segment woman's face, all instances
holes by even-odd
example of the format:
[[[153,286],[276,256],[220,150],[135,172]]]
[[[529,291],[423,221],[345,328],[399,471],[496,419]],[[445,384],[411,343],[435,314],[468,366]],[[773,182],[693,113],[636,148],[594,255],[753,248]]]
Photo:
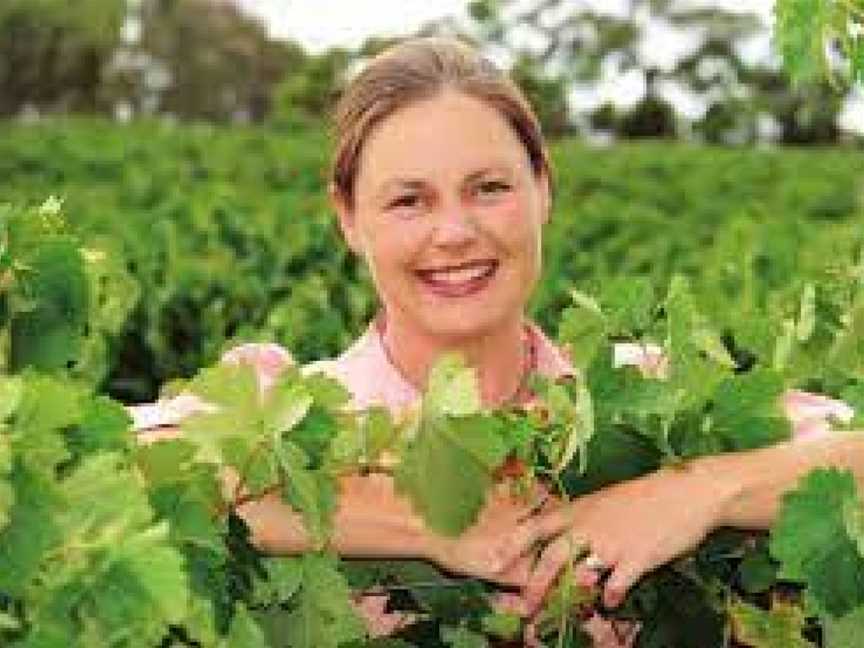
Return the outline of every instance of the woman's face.
[[[473,97],[450,91],[428,100],[416,102],[393,113],[372,130],[362,149],[355,186],[355,209],[350,210],[334,195],[342,229],[349,246],[366,260],[388,315],[439,339],[456,340],[482,335],[521,318],[525,304],[539,276],[541,260],[541,226],[548,219],[549,189],[545,176],[538,178],[533,174],[526,149],[498,111]]]

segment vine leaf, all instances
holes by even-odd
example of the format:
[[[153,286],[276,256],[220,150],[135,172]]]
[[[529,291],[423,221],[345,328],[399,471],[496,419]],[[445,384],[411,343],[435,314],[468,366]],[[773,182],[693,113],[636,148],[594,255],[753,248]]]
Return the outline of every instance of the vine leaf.
[[[780,602],[775,603],[770,612],[741,601],[737,601],[729,607],[736,641],[755,648],[815,648],[813,644],[802,637],[805,622],[804,612],[797,606]]]
[[[818,469],[804,478],[798,488],[785,496],[779,519],[772,533],[770,548],[773,556],[781,562],[779,577],[808,585],[808,592],[819,610],[835,617],[840,617],[864,604],[864,558],[859,551],[856,539],[851,538],[847,530],[850,507],[858,505],[855,480],[851,472],[834,469]]]
[[[408,495],[431,529],[449,535],[458,535],[474,521],[485,500],[486,493],[493,480],[493,472],[505,459],[509,449],[504,440],[501,420],[480,412],[480,398],[476,380],[472,372],[457,358],[445,356],[432,369],[426,393],[423,398],[422,414],[416,435],[407,444],[396,472],[396,487]]]

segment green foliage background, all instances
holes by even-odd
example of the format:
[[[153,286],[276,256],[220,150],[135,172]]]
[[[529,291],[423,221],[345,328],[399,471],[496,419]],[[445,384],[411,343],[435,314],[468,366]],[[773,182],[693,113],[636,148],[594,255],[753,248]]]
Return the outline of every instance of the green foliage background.
[[[238,341],[272,340],[286,345],[301,362],[336,354],[361,332],[376,306],[368,275],[340,239],[325,194],[329,144],[326,134],[315,130],[284,131],[143,123],[121,126],[102,121],[68,120],[25,126],[0,123],[0,202],[35,204],[54,193],[62,198],[73,229],[88,243],[109,249],[105,273],[131,284],[122,292],[132,316],[113,323],[103,348],[91,358],[86,377],[125,402],[151,400],[163,382],[191,375]],[[532,312],[545,329],[554,332],[572,285],[593,289],[616,277],[643,276],[664,289],[672,272],[682,272],[712,288],[716,303],[705,305],[722,323],[762,300],[767,291],[793,283],[841,251],[853,249],[861,231],[864,157],[854,150],[735,149],[637,143],[603,150],[565,139],[551,147],[557,177],[554,213],[545,233],[544,274],[532,304]]]

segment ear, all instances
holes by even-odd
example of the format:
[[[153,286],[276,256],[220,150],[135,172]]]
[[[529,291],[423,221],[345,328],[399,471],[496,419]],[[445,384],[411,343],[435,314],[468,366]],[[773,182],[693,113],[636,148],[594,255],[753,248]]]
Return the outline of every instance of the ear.
[[[354,211],[347,203],[344,196],[339,192],[334,183],[331,182],[328,188],[328,192],[331,204],[337,215],[340,229],[344,239],[351,250],[359,256],[362,256],[362,249],[359,243],[359,234],[357,230],[356,221]]]

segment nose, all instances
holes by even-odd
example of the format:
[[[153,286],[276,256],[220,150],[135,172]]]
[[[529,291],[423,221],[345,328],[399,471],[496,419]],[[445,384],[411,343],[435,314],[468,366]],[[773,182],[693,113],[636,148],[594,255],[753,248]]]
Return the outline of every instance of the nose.
[[[433,233],[433,243],[443,247],[462,247],[473,243],[478,237],[478,231],[476,219],[464,205],[457,203],[448,203],[435,217],[435,225]]]

